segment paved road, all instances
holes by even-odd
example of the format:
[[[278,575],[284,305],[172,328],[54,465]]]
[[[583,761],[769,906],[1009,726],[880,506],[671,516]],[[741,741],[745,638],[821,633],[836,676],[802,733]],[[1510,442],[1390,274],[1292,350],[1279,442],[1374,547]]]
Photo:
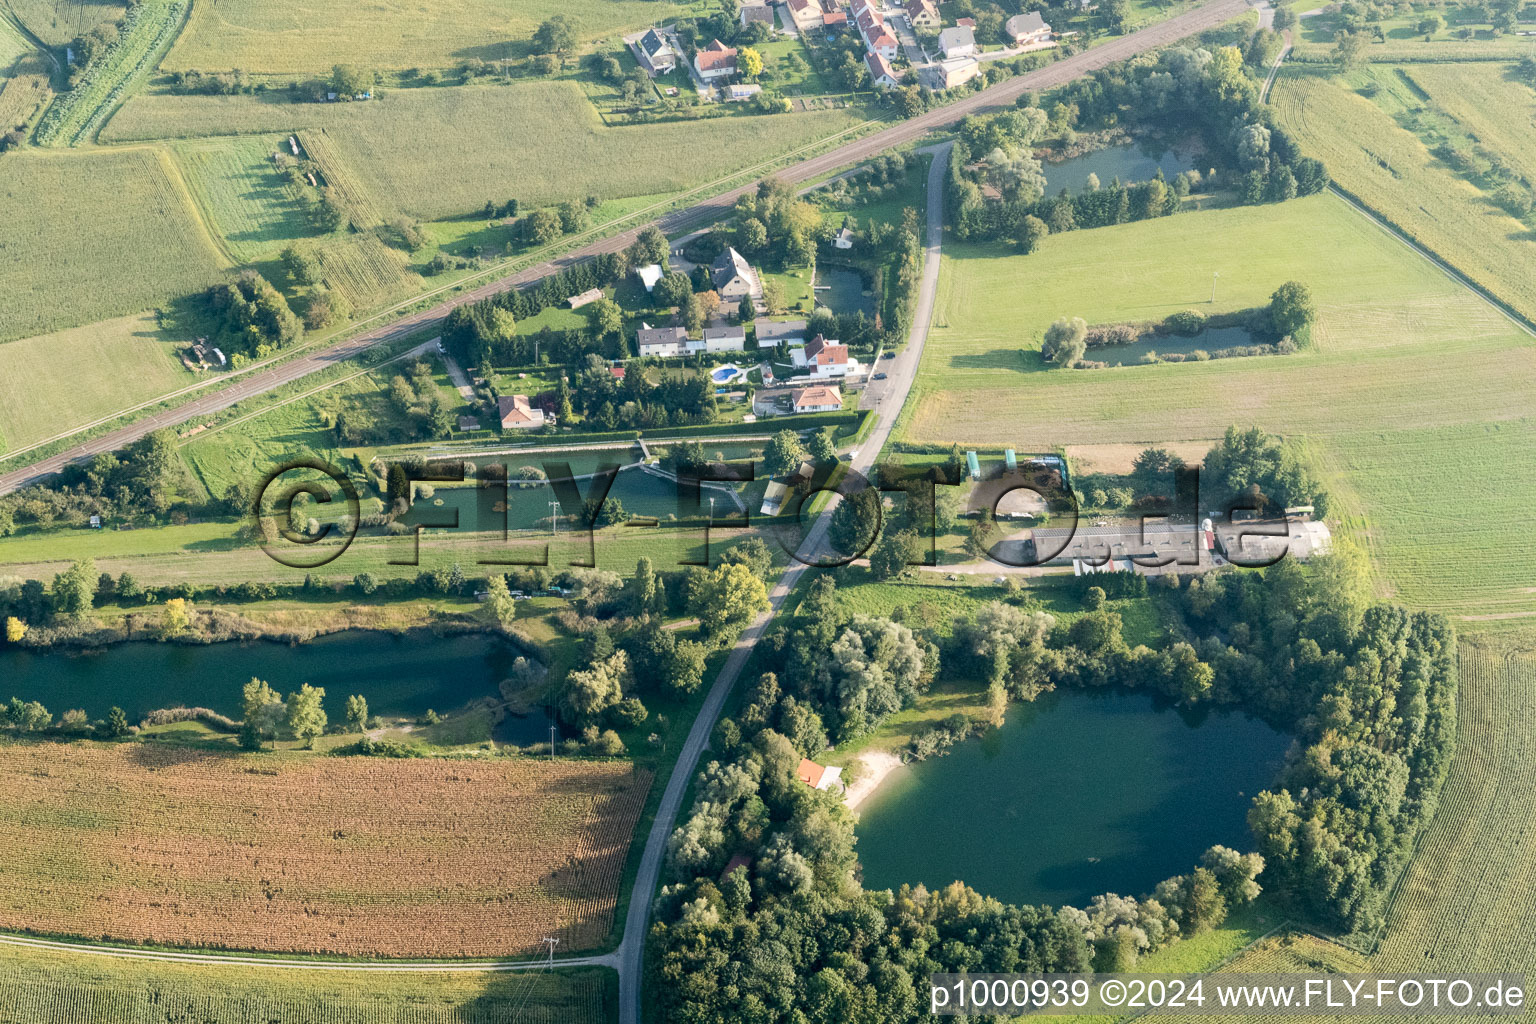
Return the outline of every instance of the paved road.
[[[646,843],[628,907],[620,952],[620,1024],[639,1024],[642,1018],[642,984],[645,939],[666,845],[682,807],[683,798],[726,701],[759,639],[808,568],[798,560],[784,572],[770,594],[770,609],[743,632],[714,683],[696,719],[669,779]],[[916,376],[936,296],[943,222],[943,187],[950,145],[935,147],[927,184],[926,252],[912,330],[905,350],[887,363],[884,398],[876,412],[876,425],[851,462],[854,468],[867,475],[891,433],[897,415]],[[830,513],[820,515],[801,547],[802,554],[819,550],[831,520]]]
[[[644,224],[458,295],[438,305],[273,368],[238,379],[226,387],[101,436],[38,463],[0,475],[0,496],[60,471],[67,464],[122,447],[152,431],[211,414],[359,354],[371,348],[419,331],[439,329],[452,308],[526,285],[595,255],[628,248]],[[1012,79],[777,171],[778,178],[794,184],[809,181],[956,123],[968,115],[1009,107],[1024,92],[1051,88],[1128,57],[1177,41],[1219,25],[1250,8],[1246,0],[1214,0],[1157,24],[1100,45],[1039,70]],[[654,223],[670,236],[727,214],[739,196],[756,188],[755,183],[728,190],[686,209],[670,213]]]

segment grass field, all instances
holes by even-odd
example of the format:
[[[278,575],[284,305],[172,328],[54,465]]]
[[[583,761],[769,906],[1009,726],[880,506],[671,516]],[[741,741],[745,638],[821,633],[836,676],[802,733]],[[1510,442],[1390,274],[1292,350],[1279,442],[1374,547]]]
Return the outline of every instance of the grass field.
[[[130,100],[102,134],[117,141],[324,129],[335,146],[336,158],[366,187],[383,219],[401,212],[431,220],[478,211],[488,199],[516,196],[526,207],[594,195],[603,198],[669,193],[722,176],[861,123],[863,114],[853,109],[606,129],[576,83],[567,81],[476,87],[394,90],[375,102],[344,104],[294,104],[258,97],[139,95]],[[537,146],[512,142],[539,139]]]
[[[141,0],[123,21],[120,35],[103,56],[96,58],[75,86],[60,96],[43,116],[34,137],[37,144],[72,146],[91,141],[119,104],[149,75],[180,31],[186,9],[186,0]]]
[[[18,125],[29,123],[40,107],[52,97],[50,82],[50,65],[41,53],[30,52],[12,60],[0,56],[0,124],[8,129]],[[0,20],[0,27],[6,23]]]
[[[546,0],[510,5],[489,0],[447,0],[427,6],[393,2],[362,7],[339,0],[248,0],[238,4],[196,4],[190,25],[164,62],[165,70],[226,70],[237,67],[251,73],[295,74],[328,72],[335,63],[358,63],[384,70],[448,67],[470,58],[495,60],[526,53],[526,44],[541,21],[559,12],[575,22],[580,37],[591,40],[666,21],[685,5],[634,0]]]
[[[175,344],[160,333],[153,315],[142,314],[103,321],[87,326],[12,342],[0,350],[0,392],[6,399],[0,406],[0,452],[47,438],[65,430],[192,383],[193,378],[173,355]]]
[[[124,16],[125,5],[114,0],[77,4],[56,0],[0,0],[0,6],[7,8],[30,31],[50,46],[63,47],[77,36],[87,33],[100,24],[114,22]]]
[[[1304,151],[1323,160],[1339,185],[1528,318],[1536,318],[1536,282],[1528,272],[1535,250],[1527,226],[1493,205],[1488,196],[1445,166],[1415,134],[1401,127],[1383,109],[1341,83],[1316,75],[1287,73],[1277,80],[1271,99],[1281,123],[1295,133]],[[1529,126],[1504,132],[1506,139],[1529,135]],[[1529,151],[1522,155],[1508,155],[1516,164],[1533,159]],[[1424,69],[1414,68],[1411,73],[1417,81]]]
[[[272,754],[240,756],[152,745],[42,744],[0,746],[0,841],[9,868],[0,884],[0,928],[171,945],[415,958],[532,954],[542,949],[541,936],[558,936],[563,950],[589,949],[608,938],[632,830],[649,791],[650,775],[627,764],[503,759],[475,763]]]
[[[0,241],[0,327],[0,341],[9,341],[142,311],[215,282],[221,277],[219,258],[167,156],[149,148],[124,151],[50,154],[27,152],[9,154],[0,188],[0,223],[6,224],[10,242]]]
[[[0,948],[0,1024],[256,1024],[331,1024],[345,1020],[382,1024],[608,1024],[616,1002],[616,974],[598,968],[560,972],[387,974],[338,971],[283,971],[257,967],[157,963],[7,947]]]
[[[273,163],[272,155],[282,143],[282,135],[253,138],[230,138],[202,140],[178,144],[173,150],[193,193],[210,222],[237,261],[247,263],[269,257],[295,241],[313,234],[302,208]]]
[[[1333,196],[1320,196],[1275,206],[1205,212],[1049,238],[1036,255],[1009,255],[999,247],[947,244],[935,322],[914,398],[897,429],[910,441],[999,444],[1037,451],[1078,444],[1146,444],[1214,437],[1235,422],[1308,439],[1326,470],[1349,527],[1371,547],[1383,582],[1412,606],[1501,619],[1465,619],[1463,625],[1507,624],[1536,613],[1524,566],[1536,554],[1530,541],[1502,526],[1519,520],[1536,493],[1536,471],[1515,453],[1536,434],[1529,397],[1536,388],[1536,347],[1529,336]],[[1278,284],[1293,278],[1310,285],[1321,311],[1313,347],[1297,355],[1084,371],[1043,370],[1036,350],[1041,331],[1057,316],[1081,315],[1092,323],[1153,319],[1185,307],[1208,308],[1212,272],[1220,272],[1218,311],[1260,305]],[[1454,465],[1455,495],[1438,485]]]

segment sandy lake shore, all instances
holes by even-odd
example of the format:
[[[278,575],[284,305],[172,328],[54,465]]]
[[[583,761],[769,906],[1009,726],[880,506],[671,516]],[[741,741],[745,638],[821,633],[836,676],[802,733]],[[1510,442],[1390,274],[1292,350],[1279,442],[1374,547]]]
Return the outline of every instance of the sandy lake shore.
[[[903,764],[897,755],[883,751],[872,751],[861,754],[857,759],[861,767],[858,778],[845,792],[845,804],[849,809],[854,809],[876,790],[885,777]]]

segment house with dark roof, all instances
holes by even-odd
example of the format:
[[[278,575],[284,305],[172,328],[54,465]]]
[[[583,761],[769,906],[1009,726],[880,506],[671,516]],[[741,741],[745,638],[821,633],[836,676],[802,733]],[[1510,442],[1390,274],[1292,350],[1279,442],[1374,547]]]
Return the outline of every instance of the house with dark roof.
[[[716,38],[707,46],[700,48],[696,53],[694,60],[694,67],[700,77],[707,81],[733,75],[737,72],[737,50],[727,46]]]
[[[973,30],[969,27],[957,26],[942,30],[939,35],[939,45],[946,59],[964,56],[972,56],[978,51]]]
[[[683,356],[688,350],[688,335],[686,329],[680,326],[653,328],[643,323],[637,334],[638,354],[643,357],[654,356],[658,357]]]
[[[745,341],[745,329],[740,326],[723,325],[703,328],[702,339],[698,341],[690,339],[687,343],[688,351],[693,352],[702,351],[711,353],[732,351],[739,352],[744,351]]]
[[[1015,46],[1035,45],[1051,40],[1051,28],[1038,11],[1012,16],[1005,24],[1005,33]]]
[[[740,7],[739,12],[740,24],[744,27],[754,23],[761,23],[767,25],[771,30],[774,26],[775,21],[773,7],[766,3],[746,3]]]
[[[638,61],[652,77],[672,72],[677,65],[678,53],[672,46],[669,38],[654,27],[643,34],[633,44]]]
[[[744,296],[758,297],[762,292],[756,273],[742,255],[732,247],[727,247],[711,265],[711,281],[722,302],[738,302]]]
[[[905,8],[908,19],[914,30],[935,30],[940,27],[941,21],[937,8],[932,0],[909,0]]]
[[[805,345],[808,323],[804,320],[796,320],[776,321],[758,317],[754,322],[754,330],[758,349],[771,349],[782,343],[791,346],[801,346]]]

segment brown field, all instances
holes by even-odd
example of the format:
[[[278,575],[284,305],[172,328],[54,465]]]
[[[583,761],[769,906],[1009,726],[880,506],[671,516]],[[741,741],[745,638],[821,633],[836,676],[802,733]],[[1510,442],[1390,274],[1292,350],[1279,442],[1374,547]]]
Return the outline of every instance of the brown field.
[[[626,764],[509,759],[486,762],[229,754],[141,745],[17,744],[0,750],[0,928],[172,945],[386,957],[453,957],[527,954],[542,949],[541,936],[558,936],[562,952],[595,947],[608,937],[631,835],[652,778]]]
[[[1063,446],[1065,455],[1073,461],[1079,473],[1102,473],[1127,474],[1131,472],[1136,458],[1149,445],[1129,443],[1100,443]],[[1192,466],[1201,463],[1208,451],[1221,439],[1176,441],[1156,445],[1183,459]]]

